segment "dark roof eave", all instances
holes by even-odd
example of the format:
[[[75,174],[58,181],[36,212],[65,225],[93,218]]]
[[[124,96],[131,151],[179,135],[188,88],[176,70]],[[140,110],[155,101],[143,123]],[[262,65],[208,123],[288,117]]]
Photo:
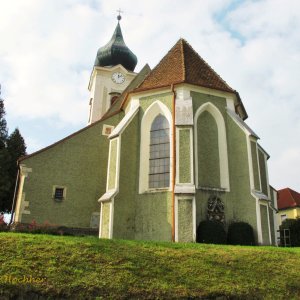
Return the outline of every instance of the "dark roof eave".
[[[234,89],[234,93],[236,96],[238,101],[238,105],[241,106],[242,110],[245,116],[241,119],[244,121],[248,118],[248,115],[242,101],[240,96],[238,92],[235,90]]]

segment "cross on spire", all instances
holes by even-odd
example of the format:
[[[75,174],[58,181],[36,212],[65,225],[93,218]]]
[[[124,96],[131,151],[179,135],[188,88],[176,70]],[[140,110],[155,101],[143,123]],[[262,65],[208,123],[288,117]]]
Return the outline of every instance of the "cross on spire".
[[[118,13],[117,20],[120,21],[122,17],[121,18],[121,13],[123,13],[123,11],[121,11],[120,7],[117,11]]]

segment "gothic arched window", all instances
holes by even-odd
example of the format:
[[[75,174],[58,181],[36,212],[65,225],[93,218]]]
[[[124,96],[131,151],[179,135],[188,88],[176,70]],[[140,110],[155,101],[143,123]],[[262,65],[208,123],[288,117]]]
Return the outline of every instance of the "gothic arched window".
[[[150,145],[149,168],[149,188],[158,188],[169,187],[170,183],[170,149],[169,128],[169,124],[167,119],[163,115],[159,114],[153,121],[150,132]]]

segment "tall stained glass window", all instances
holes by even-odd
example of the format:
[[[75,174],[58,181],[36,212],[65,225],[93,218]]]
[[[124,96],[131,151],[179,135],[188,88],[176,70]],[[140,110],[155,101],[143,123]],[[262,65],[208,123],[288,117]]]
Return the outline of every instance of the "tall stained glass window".
[[[150,136],[150,148],[149,171],[149,188],[158,188],[169,187],[170,183],[170,149],[169,128],[169,124],[167,120],[163,115],[159,114],[154,120],[151,127]]]

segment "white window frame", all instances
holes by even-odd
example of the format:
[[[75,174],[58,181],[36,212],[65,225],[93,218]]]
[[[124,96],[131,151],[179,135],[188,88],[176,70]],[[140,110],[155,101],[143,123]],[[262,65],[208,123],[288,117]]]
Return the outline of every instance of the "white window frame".
[[[67,188],[66,186],[56,185],[54,185],[53,188],[52,192],[52,196],[53,200],[55,200],[57,202],[61,202],[65,200],[66,200]],[[63,198],[61,199],[55,198],[56,189],[63,189]]]
[[[152,192],[158,192],[162,190],[172,190],[173,182],[172,183],[173,178],[172,173],[173,169],[172,165],[173,159],[173,136],[172,115],[168,107],[161,102],[162,101],[157,100],[152,103],[146,110],[143,116],[141,123],[141,132],[140,155],[140,161],[139,184],[139,193]],[[168,120],[169,124],[170,152],[170,186],[166,188],[149,188],[149,167],[150,147],[149,149],[150,141],[150,134],[151,126],[154,120],[159,114],[163,115]]]
[[[222,189],[225,189],[225,191],[230,191],[229,175],[228,158],[227,143],[226,132],[226,128],[223,116],[222,115],[218,108],[211,103],[207,102],[199,107],[195,114],[194,121],[194,129],[195,151],[195,162],[196,188],[200,188],[198,180],[198,175],[200,171],[198,169],[198,139],[197,124],[199,116],[205,111],[209,112],[216,122],[218,130],[218,140],[219,152],[220,174],[220,184]]]

